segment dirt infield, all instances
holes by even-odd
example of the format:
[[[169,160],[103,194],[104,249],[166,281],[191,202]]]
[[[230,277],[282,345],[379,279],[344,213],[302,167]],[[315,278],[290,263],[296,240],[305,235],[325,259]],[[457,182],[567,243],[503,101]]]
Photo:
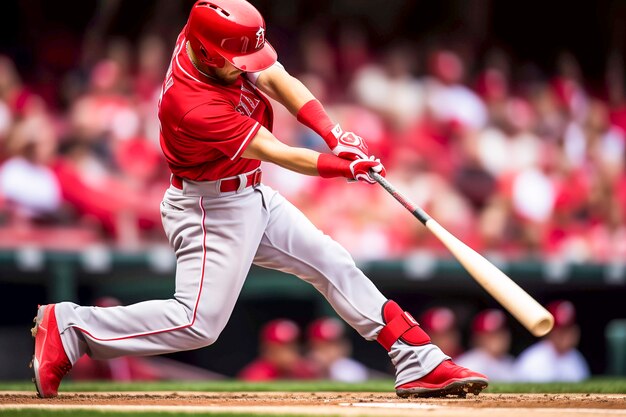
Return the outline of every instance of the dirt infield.
[[[482,394],[478,396],[469,395],[466,399],[454,398],[430,399],[400,399],[392,393],[361,393],[309,392],[295,393],[273,392],[248,392],[225,393],[203,392],[170,392],[78,393],[62,393],[58,398],[41,400],[31,392],[14,392],[0,392],[0,410],[24,408],[69,409],[88,409],[94,407],[109,410],[139,410],[185,412],[226,412],[274,414],[294,414],[364,416],[428,416],[433,417],[456,416],[493,416],[506,414],[507,417],[516,417],[532,413],[548,417],[564,415],[584,416],[615,415],[626,416],[626,394]]]

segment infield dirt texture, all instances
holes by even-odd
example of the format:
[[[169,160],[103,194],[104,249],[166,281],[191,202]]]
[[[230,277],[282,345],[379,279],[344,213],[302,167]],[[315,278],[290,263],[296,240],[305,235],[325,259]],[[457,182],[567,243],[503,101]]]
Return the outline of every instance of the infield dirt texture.
[[[512,417],[533,415],[539,417],[566,416],[626,416],[626,394],[504,394],[484,393],[478,396],[469,395],[466,399],[451,398],[437,399],[400,399],[394,393],[342,392],[114,392],[84,392],[78,393],[64,392],[54,399],[39,399],[30,391],[2,391],[0,395],[0,415],[24,416],[81,415],[75,413],[82,410],[93,416],[135,413],[139,416],[166,413],[186,413],[206,415],[291,415],[378,416],[428,416],[432,417],[455,416],[501,416]]]

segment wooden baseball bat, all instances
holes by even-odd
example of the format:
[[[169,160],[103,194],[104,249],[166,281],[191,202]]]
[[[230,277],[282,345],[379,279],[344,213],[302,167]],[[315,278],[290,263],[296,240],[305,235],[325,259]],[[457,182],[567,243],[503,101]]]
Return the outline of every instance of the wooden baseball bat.
[[[434,234],[448,249],[478,283],[508,311],[535,336],[539,337],[545,335],[553,328],[554,318],[548,311],[504,273],[485,258],[458,239],[427,214],[424,210],[403,195],[388,181],[377,173],[370,171],[370,176],[375,180]]]

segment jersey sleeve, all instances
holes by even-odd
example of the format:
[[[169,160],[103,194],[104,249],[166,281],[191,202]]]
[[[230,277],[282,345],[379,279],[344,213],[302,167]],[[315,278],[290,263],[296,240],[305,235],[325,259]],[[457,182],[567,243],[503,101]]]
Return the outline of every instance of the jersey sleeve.
[[[215,102],[201,105],[188,112],[179,124],[178,133],[190,139],[199,141],[221,152],[233,161],[240,156],[261,127],[259,122],[240,113],[229,102]]]
[[[263,72],[264,71],[261,71],[257,72],[253,72],[245,73],[245,77],[252,83],[253,83],[255,86],[259,77]],[[284,69],[284,67],[280,62],[276,61],[270,68],[274,66],[276,66],[279,68]]]

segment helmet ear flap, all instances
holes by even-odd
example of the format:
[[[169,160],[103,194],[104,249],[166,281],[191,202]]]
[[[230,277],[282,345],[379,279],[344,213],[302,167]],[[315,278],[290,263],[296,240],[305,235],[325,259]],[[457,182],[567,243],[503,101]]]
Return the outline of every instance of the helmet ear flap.
[[[198,57],[203,63],[211,67],[219,68],[223,67],[225,63],[225,59],[221,56],[215,52],[208,51],[201,45],[199,49],[201,57]]]

